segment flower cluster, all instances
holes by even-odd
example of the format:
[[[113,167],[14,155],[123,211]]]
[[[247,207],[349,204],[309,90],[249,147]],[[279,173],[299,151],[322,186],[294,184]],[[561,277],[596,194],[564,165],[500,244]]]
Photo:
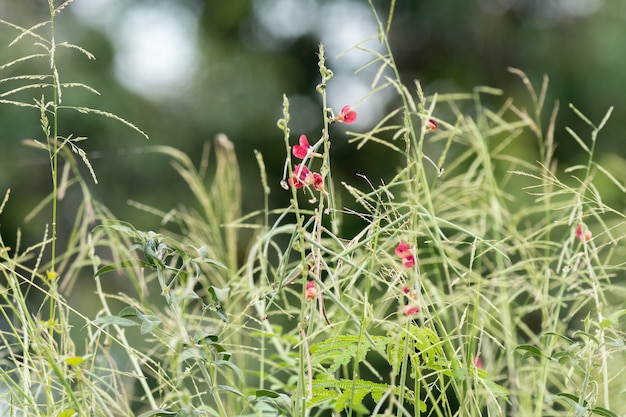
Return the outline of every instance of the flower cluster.
[[[584,242],[587,242],[591,240],[593,236],[592,232],[588,229],[584,230],[582,225],[578,225],[575,232],[575,236],[579,239]]]
[[[417,314],[420,310],[419,306],[417,302],[418,295],[415,289],[412,290],[406,285],[402,287],[402,291],[407,297],[409,301],[403,308],[403,313],[405,316],[409,316]]]
[[[311,185],[318,191],[322,191],[324,187],[323,179],[319,173],[311,172],[305,165],[301,164],[295,165],[292,177],[288,180],[289,185],[299,189],[306,185],[306,186]]]
[[[415,260],[412,249],[408,243],[401,241],[395,249],[395,254],[401,258],[402,263],[403,267],[408,269],[412,268],[415,264]]]
[[[323,178],[319,173],[311,172],[307,166],[303,164],[295,164],[292,176],[288,181],[289,185],[298,189],[302,188],[304,186],[312,185],[318,191],[322,191],[324,188]],[[304,159],[313,154],[311,145],[310,145],[306,136],[302,134],[299,139],[299,145],[294,145],[292,151],[294,156],[299,159]]]
[[[310,171],[306,165],[303,163],[295,165],[291,176],[288,181],[289,186],[299,189],[304,187],[312,185],[315,190],[320,191],[324,191],[324,181],[320,173]],[[321,156],[315,153],[306,136],[303,133],[299,138],[299,144],[292,147],[292,152],[295,157],[303,161],[312,156]],[[355,122],[357,117],[356,113],[351,106],[344,106],[338,115],[331,120],[349,124]]]
[[[397,256],[400,257],[403,267],[407,269],[413,268],[415,264],[415,259],[412,248],[408,243],[401,241],[396,247],[394,251]],[[403,306],[403,314],[406,316],[411,316],[420,312],[420,308],[417,302],[418,296],[417,290],[411,289],[406,285],[402,287],[403,294],[408,298],[408,302]]]

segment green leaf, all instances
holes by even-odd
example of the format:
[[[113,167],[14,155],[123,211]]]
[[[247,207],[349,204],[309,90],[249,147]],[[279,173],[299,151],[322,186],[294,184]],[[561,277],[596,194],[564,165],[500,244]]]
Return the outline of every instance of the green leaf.
[[[569,344],[571,345],[577,342],[575,342],[575,341],[570,338],[566,336],[555,332],[549,331],[544,334],[547,336],[555,336],[560,338],[564,340]]]
[[[142,318],[141,329],[141,334],[144,335],[150,333],[154,330],[161,324],[161,320],[156,317],[157,316],[147,315],[142,315],[141,318]]]
[[[196,343],[199,343],[203,342],[209,344],[213,343],[217,343],[219,339],[219,336],[214,334],[205,333],[200,331],[196,331],[196,334],[194,335],[194,339]]]
[[[211,286],[209,290],[210,293],[214,296],[217,301],[223,304],[224,303],[228,300],[228,296],[230,291],[230,287],[225,287],[227,288],[220,289],[214,286]]]
[[[143,417],[162,416],[176,416],[177,412],[163,410],[161,409],[156,409],[158,410],[153,410],[143,413],[137,417]]]
[[[370,394],[373,400],[376,402],[380,401],[385,393],[389,393],[390,388],[396,395],[400,395],[402,390],[407,401],[414,401],[414,393],[405,387],[391,387],[387,384],[358,379],[353,380],[347,379],[335,379],[332,377],[321,377],[313,380],[313,396],[309,402],[309,405],[335,399],[334,407],[336,411],[340,412],[349,407],[356,411],[367,415],[366,409],[361,403],[366,395]]]
[[[223,269],[227,270],[228,268],[227,266],[220,262],[207,257],[206,254],[206,247],[202,246],[202,247],[196,249],[198,253],[199,257],[192,258],[192,262],[197,263],[203,263],[207,264]]]
[[[577,415],[584,415],[587,410],[587,402],[585,401],[582,402],[582,405],[579,404],[579,397],[575,395],[561,392],[555,395],[565,400],[569,404],[577,410]]]
[[[591,411],[595,414],[600,415],[604,417],[619,417],[618,415],[607,409],[600,407],[596,407],[591,409]]]
[[[222,353],[227,354],[227,350],[219,343],[218,344],[219,338],[217,335],[212,334],[200,335],[196,334],[194,339],[195,339],[197,343],[203,343],[215,349],[217,353]]]
[[[99,326],[104,327],[111,325],[115,325],[123,327],[139,326],[139,324],[132,320],[116,316],[102,316],[93,321],[93,323]]]
[[[140,315],[140,314],[136,308],[132,307],[127,307],[123,309],[116,315],[119,317],[136,317]]]
[[[79,356],[72,356],[74,357],[69,357],[64,359],[64,362],[69,365],[75,367],[81,364],[84,360],[84,358]]]
[[[262,397],[277,398],[279,397],[279,393],[275,391],[266,389],[260,389],[255,391],[255,395],[257,398]]]
[[[423,401],[418,399],[417,401],[419,406],[419,410],[424,413],[425,412],[427,411],[427,404]]]
[[[133,267],[134,263],[135,262],[129,261],[123,261],[118,263],[105,266],[99,269],[98,269],[93,277],[97,277],[105,273],[110,272],[117,271],[121,269],[129,269]]]
[[[236,374],[239,379],[239,380],[244,381],[245,379],[244,375],[240,368],[238,367],[233,363],[228,360],[230,357],[230,353],[227,354],[228,358],[228,359],[224,360],[220,360],[220,359],[214,361],[214,364],[219,367],[224,367],[229,368]]]
[[[577,336],[582,337],[580,338],[584,340],[584,336],[585,337],[593,341],[596,345],[600,345],[599,341],[596,337],[596,336],[588,332],[587,332],[580,330],[573,333],[573,336]],[[588,342],[586,339],[585,342]]]
[[[603,319],[599,324],[599,326],[601,329],[605,329],[610,327],[614,324],[611,320],[607,319]]]
[[[531,356],[547,357],[549,356],[544,355],[543,352],[536,347],[531,345],[528,345],[524,344],[526,345],[520,345],[516,347],[516,350],[521,350],[527,352],[521,358],[526,359]]]
[[[318,343],[311,346],[312,360],[314,364],[318,364],[332,362],[328,369],[330,372],[334,372],[342,366],[348,364],[354,359],[359,363],[365,360],[367,354],[373,345],[367,339],[354,335],[341,335]],[[373,340],[381,350],[386,343],[388,339],[384,337],[374,337]]]
[[[220,391],[224,391],[232,393],[243,398],[246,398],[244,394],[236,388],[226,385],[218,385],[218,388]]]
[[[607,320],[610,320],[612,324],[617,324],[622,316],[626,314],[626,309],[623,309],[619,310],[610,315]]]
[[[72,417],[76,415],[78,415],[74,409],[67,409],[65,410],[59,414],[59,417]]]
[[[105,224],[94,227],[93,232],[101,230],[107,231],[111,229],[134,236],[138,233],[132,224],[127,222],[117,220],[115,224]]]
[[[182,362],[189,359],[192,359],[196,361],[202,361],[206,359],[206,357],[203,352],[196,348],[187,348],[182,351],[179,358],[179,361]]]
[[[499,397],[503,399],[508,400],[509,396],[508,390],[504,387],[487,378],[482,378],[481,380],[484,386],[495,396]]]

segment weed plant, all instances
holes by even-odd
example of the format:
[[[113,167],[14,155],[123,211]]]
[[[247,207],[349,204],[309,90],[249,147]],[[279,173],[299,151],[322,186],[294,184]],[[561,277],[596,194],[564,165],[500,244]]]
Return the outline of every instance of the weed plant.
[[[89,192],[97,177],[79,143],[86,138],[63,135],[63,112],[95,113],[123,123],[144,136],[143,132],[116,114],[63,103],[63,92],[74,87],[98,93],[84,84],[63,82],[55,53],[65,47],[92,58],[84,48],[55,40],[54,19],[71,1],[56,5],[49,0],[50,20],[25,28],[2,20],[5,30],[15,31],[14,43],[32,41],[33,53],[0,64],[0,104],[38,109],[43,136],[27,143],[46,151],[50,159],[51,193],[29,216],[50,216],[38,245],[8,247],[0,240],[0,310],[2,314],[0,387],[1,415],[14,416],[482,416],[626,416],[623,307],[625,214],[604,204],[595,180],[600,176],[624,193],[624,185],[594,160],[595,146],[612,111],[595,123],[569,105],[591,131],[589,139],[556,124],[559,105],[546,103],[548,79],[536,86],[518,69],[509,70],[527,88],[527,97],[512,99],[495,88],[479,87],[468,93],[425,96],[419,83],[403,84],[388,43],[394,1],[386,20],[372,7],[380,28],[376,38],[385,52],[376,52],[365,42],[353,47],[372,54],[367,67],[378,68],[366,101],[387,88],[395,91],[398,106],[366,132],[349,132],[354,147],[387,147],[403,158],[393,178],[386,183],[360,174],[352,184],[334,181],[330,152],[335,124],[353,122],[359,106],[330,110],[325,97],[333,71],[326,66],[323,45],[319,49],[320,136],[310,139],[290,130],[290,101],[284,96],[282,118],[278,121],[286,157],[282,184],[270,184],[261,153],[256,153],[265,199],[263,209],[244,215],[241,211],[241,180],[233,145],[224,134],[207,147],[199,166],[177,148],[151,146],[147,150],[167,155],[196,200],[171,212],[133,202],[170,231],[143,231],[113,216]],[[74,282],[80,274],[94,280],[99,312],[93,316],[73,307]],[[554,157],[557,131],[569,134],[568,146],[580,146],[587,158],[584,164],[561,168]],[[57,230],[58,206],[68,191],[81,195],[72,230]],[[124,293],[105,292],[101,282],[114,274],[131,284]],[[270,191],[291,194],[288,207],[270,208]],[[36,75],[20,73],[21,64],[40,61],[45,71]],[[349,233],[344,225],[351,216],[365,225],[356,233]],[[0,211],[12,203],[6,190]],[[88,167],[86,178],[79,165]]]

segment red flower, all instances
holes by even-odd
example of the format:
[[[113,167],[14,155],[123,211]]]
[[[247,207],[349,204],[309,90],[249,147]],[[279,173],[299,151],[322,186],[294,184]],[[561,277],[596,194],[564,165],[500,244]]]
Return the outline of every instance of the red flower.
[[[408,297],[416,301],[417,299],[417,292],[415,289],[411,290],[407,285],[404,285],[402,288],[403,293]]]
[[[395,254],[401,258],[403,266],[408,269],[412,268],[415,264],[415,259],[411,248],[409,244],[403,241],[401,241],[394,250]]]
[[[294,156],[300,159],[304,159],[307,155],[311,148],[306,136],[305,135],[301,135],[299,139],[299,145],[294,145],[292,150]]]
[[[410,256],[403,257],[402,260],[402,264],[404,268],[409,269],[413,268],[413,267],[415,264],[415,260],[413,255],[408,255]]]
[[[432,132],[438,129],[438,123],[433,119],[429,119],[426,124],[426,132]]]
[[[415,305],[405,305],[403,308],[403,312],[405,316],[409,316],[417,314],[420,311],[419,306]]]
[[[306,289],[305,293],[308,300],[314,300],[317,294],[317,290],[315,286],[315,281],[308,281],[306,285]]]
[[[583,234],[583,229],[582,225],[578,225],[576,229],[576,230],[575,234],[577,238],[585,242],[587,242],[591,240],[593,236],[591,230],[586,230]]]
[[[311,172],[305,165],[301,164],[294,165],[294,170],[292,176],[288,181],[289,185],[299,189],[305,186],[313,185],[314,188],[318,191],[324,191],[324,185],[322,176],[318,173]]]
[[[482,358],[479,357],[481,356],[475,356],[477,357],[473,357],[473,361],[472,361],[475,367],[478,368],[482,369],[484,368],[484,364]]]
[[[318,173],[313,173],[313,187],[318,191],[323,191],[324,187],[323,179],[321,175]]]
[[[357,119],[357,115],[355,111],[353,110],[351,106],[347,105],[342,108],[340,112],[335,118],[334,120],[342,122],[348,124],[354,123]]]
[[[394,250],[396,255],[402,258],[409,256],[412,254],[410,245],[407,243],[403,241],[402,240]]]
[[[289,185],[293,186],[297,189],[302,188],[305,184],[307,185],[313,182],[312,178],[312,174],[306,166],[301,164],[298,164],[294,166],[293,177],[289,179]]]

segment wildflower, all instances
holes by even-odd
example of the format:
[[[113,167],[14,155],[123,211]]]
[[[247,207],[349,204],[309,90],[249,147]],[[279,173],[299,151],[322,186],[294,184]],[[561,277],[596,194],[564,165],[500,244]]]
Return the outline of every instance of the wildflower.
[[[54,271],[48,270],[46,271],[46,275],[47,279],[51,282],[54,282],[58,277],[58,273]]]
[[[479,357],[481,356],[474,356],[472,362],[475,368],[483,369],[484,368],[484,364],[482,358]]]
[[[408,297],[412,298],[411,299],[416,301],[417,299],[417,292],[415,289],[411,290],[407,285],[404,285],[402,288],[403,293]]]
[[[591,240],[593,236],[592,232],[587,229],[583,234],[583,227],[582,225],[578,225],[576,229],[576,230],[575,234],[577,238],[584,242],[587,242]]]
[[[298,164],[294,166],[293,177],[289,179],[289,185],[294,187],[297,189],[301,188],[305,185],[309,185],[309,184],[313,183],[313,176],[309,169],[304,165]]]
[[[323,191],[324,189],[324,185],[322,176],[318,173],[313,173],[313,187],[318,191]]]
[[[357,119],[357,115],[355,111],[353,110],[351,106],[348,105],[343,107],[339,113],[334,119],[334,120],[348,124],[354,123]]]
[[[417,314],[420,311],[419,306],[415,305],[405,305],[403,308],[403,313],[405,316],[409,316]]]
[[[294,156],[300,159],[304,159],[307,155],[311,149],[311,147],[306,136],[304,134],[300,136],[299,141],[299,145],[294,145],[292,150]]]
[[[307,186],[312,185],[318,191],[324,191],[324,185],[322,176],[318,173],[312,172],[304,165],[300,164],[295,165],[292,177],[288,180],[288,184],[298,189],[302,188],[303,186]]]
[[[401,241],[397,246],[394,251],[396,255],[402,258],[409,256],[412,254],[410,245],[407,243],[403,241]]]
[[[412,268],[415,264],[415,259],[411,248],[409,244],[403,241],[401,241],[395,249],[394,251],[396,255],[400,257],[402,262],[403,267],[408,269]]]
[[[430,133],[431,132],[435,131],[438,127],[438,123],[433,119],[429,119],[426,124],[426,132]]]
[[[404,268],[409,269],[413,268],[413,267],[415,264],[415,260],[413,255],[408,255],[410,256],[403,257],[402,260],[402,264]]]
[[[317,290],[315,285],[315,281],[308,281],[306,285],[306,289],[305,293],[308,300],[314,300],[317,294]]]

